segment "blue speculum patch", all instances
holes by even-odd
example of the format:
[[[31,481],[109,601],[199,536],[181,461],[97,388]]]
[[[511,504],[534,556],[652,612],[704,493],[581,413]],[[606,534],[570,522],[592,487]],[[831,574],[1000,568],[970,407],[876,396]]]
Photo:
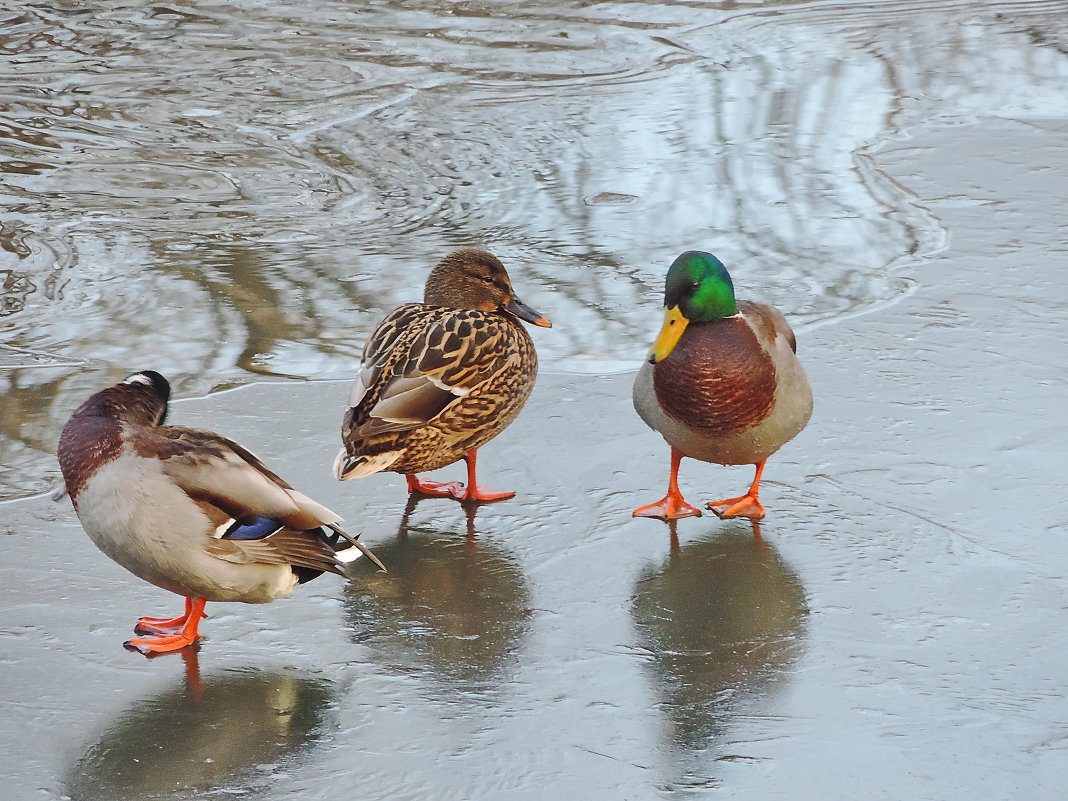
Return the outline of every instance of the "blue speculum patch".
[[[227,530],[222,538],[234,540],[257,540],[265,538],[278,531],[284,525],[276,520],[264,517],[246,517],[235,521]]]

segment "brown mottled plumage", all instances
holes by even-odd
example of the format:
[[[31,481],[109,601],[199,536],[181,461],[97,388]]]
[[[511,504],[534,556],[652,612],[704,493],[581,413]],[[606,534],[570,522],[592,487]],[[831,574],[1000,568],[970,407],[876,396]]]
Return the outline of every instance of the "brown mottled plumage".
[[[504,267],[491,253],[465,248],[448,255],[427,277],[423,303],[407,303],[390,312],[376,327],[366,345],[342,426],[343,446],[333,465],[338,480],[360,477],[383,470],[407,474],[411,490],[484,501],[474,483],[474,452],[514,421],[532,391],[537,372],[537,357],[532,340],[519,319],[548,327],[548,320],[522,303],[515,295]],[[419,481],[413,474],[443,467],[464,457],[469,462],[468,488],[442,485]]]

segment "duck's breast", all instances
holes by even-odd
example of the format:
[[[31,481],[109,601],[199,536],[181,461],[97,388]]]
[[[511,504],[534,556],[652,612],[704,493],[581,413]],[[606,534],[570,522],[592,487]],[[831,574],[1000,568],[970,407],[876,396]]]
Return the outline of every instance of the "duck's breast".
[[[744,314],[707,323],[690,324],[670,356],[655,365],[643,364],[634,386],[634,405],[642,419],[685,455],[695,459],[726,464],[756,463],[767,457],[802,429],[811,411],[811,395],[802,369],[792,350],[791,337],[777,331],[772,317],[759,313],[758,304],[739,304]]]
[[[653,388],[659,405],[667,415],[708,438],[720,438],[744,431],[764,419],[772,406],[776,383],[776,367],[743,317],[737,316],[711,322],[692,324],[687,328],[676,347],[667,358],[653,366]]]
[[[120,457],[101,466],[84,483],[75,500],[76,511],[84,529],[95,544],[112,559],[142,579],[176,592],[184,592],[179,577],[183,574],[182,562],[211,528],[210,521],[197,505],[164,474],[158,460],[143,458],[126,450]]]

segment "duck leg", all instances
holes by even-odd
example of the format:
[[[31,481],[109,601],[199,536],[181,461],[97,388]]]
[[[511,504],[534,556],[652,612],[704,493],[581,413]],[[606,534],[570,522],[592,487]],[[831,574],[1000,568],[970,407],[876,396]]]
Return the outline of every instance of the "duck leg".
[[[188,607],[188,612],[182,625],[175,633],[161,633],[157,635],[132,639],[124,643],[126,647],[136,650],[147,656],[175,651],[193,644],[201,636],[198,631],[199,622],[204,616],[205,598],[187,599]]]
[[[172,635],[178,633],[187,622],[192,606],[192,599],[185,597],[185,610],[183,615],[173,618],[140,617],[134,627],[135,634],[155,634]]]
[[[463,458],[467,465],[467,476],[468,480],[466,486],[460,482],[437,482],[422,480],[413,474],[406,474],[407,485],[409,492],[415,492],[434,497],[451,497],[461,501],[489,502],[507,499],[515,496],[516,492],[492,492],[478,486],[476,473],[477,449],[467,451]]]
[[[759,485],[766,461],[766,459],[756,465],[755,477],[747,493],[743,496],[710,502],[706,506],[722,519],[727,519],[739,517],[747,517],[754,521],[762,519],[767,512],[758,499]]]
[[[637,517],[652,517],[667,520],[674,520],[685,517],[702,515],[701,510],[687,503],[684,499],[678,487],[677,476],[683,454],[672,446],[671,451],[671,465],[668,492],[664,498],[654,503],[639,507],[633,511],[632,516]]]

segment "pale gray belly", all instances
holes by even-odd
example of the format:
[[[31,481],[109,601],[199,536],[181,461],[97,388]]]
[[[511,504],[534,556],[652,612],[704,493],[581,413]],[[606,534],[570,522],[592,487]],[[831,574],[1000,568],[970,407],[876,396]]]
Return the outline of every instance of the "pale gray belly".
[[[141,579],[167,590],[189,597],[204,597],[211,601],[236,601],[263,603],[289,594],[296,583],[296,577],[287,565],[236,564],[219,559],[207,553],[204,547],[214,530],[207,516],[177,487],[151,466],[151,460],[138,460],[134,463],[109,465],[92,477],[79,494],[77,512],[84,529],[97,547],[116,562]]]

